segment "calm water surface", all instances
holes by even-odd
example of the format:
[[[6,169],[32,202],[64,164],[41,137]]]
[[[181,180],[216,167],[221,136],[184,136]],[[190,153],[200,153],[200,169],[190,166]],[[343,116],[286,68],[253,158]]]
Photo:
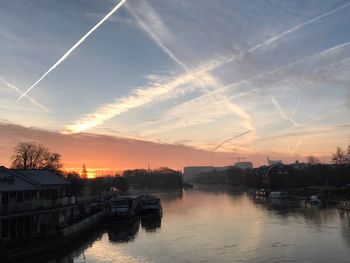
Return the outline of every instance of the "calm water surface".
[[[157,194],[162,200],[164,214],[161,221],[153,220],[136,220],[127,224],[116,225],[91,234],[90,238],[84,240],[72,247],[48,258],[46,262],[141,262],[301,262],[350,262],[350,219],[349,214],[343,213],[335,208],[323,208],[306,206],[301,202],[285,202],[253,199],[245,194],[238,194],[212,189],[193,189],[188,191]]]

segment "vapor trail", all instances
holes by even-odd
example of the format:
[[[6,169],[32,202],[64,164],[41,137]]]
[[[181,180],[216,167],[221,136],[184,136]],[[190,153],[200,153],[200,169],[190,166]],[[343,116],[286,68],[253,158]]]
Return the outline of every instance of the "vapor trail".
[[[160,36],[159,38],[159,33],[154,32],[151,27],[151,26],[144,22],[140,16],[134,12],[132,8],[127,4],[125,7],[136,20],[142,29],[147,33],[148,33],[151,38],[168,56],[185,70],[186,70],[187,72],[188,68],[185,63],[180,60],[167,46],[162,40]],[[147,14],[152,16],[157,23],[156,22],[157,29],[160,31],[164,31],[161,33],[165,34],[170,35],[165,26],[161,20],[152,9],[148,8],[145,10]]]
[[[131,109],[142,106],[152,101],[153,102],[162,95],[172,92],[178,87],[187,83],[192,82],[195,76],[198,78],[206,72],[212,71],[222,66],[253,52],[262,47],[268,46],[272,43],[277,41],[285,36],[290,34],[300,29],[309,24],[343,9],[350,5],[350,1],[347,4],[343,5],[306,21],[264,41],[249,49],[244,51],[240,55],[236,56],[227,57],[217,60],[209,60],[203,65],[190,70],[191,74],[182,74],[176,77],[172,80],[164,84],[164,90],[159,94],[160,87],[153,85],[144,89],[136,89],[133,94],[133,95],[115,99],[112,103],[103,105],[94,112],[86,115],[78,120],[75,124],[69,125],[65,128],[65,133],[74,133],[81,132],[100,124],[111,118],[128,111]],[[239,85],[241,83],[255,78],[256,76],[236,83],[232,83],[220,89],[226,89],[235,85]],[[180,66],[182,62],[178,60],[170,50],[167,47],[164,51],[170,55]],[[143,99],[144,94],[156,94],[151,101],[150,98]],[[278,70],[277,69],[270,72],[271,73]],[[142,97],[138,95],[142,93]],[[149,32],[149,27],[146,28]],[[348,45],[346,43],[342,45]]]
[[[232,140],[242,136],[249,133],[253,131],[254,130],[249,130],[247,131],[246,131],[242,133],[232,137],[226,140],[214,148],[212,151],[215,151],[216,150],[226,143]]]
[[[168,29],[166,25],[158,14],[154,11],[152,7],[144,2],[142,9],[145,14],[152,19],[152,23],[146,23],[143,18],[138,15],[127,3],[125,6],[126,8],[136,20],[141,28],[147,33],[150,37],[170,58],[184,69],[186,73],[190,73],[190,71],[186,64],[177,57],[172,50],[166,43],[168,43],[176,40]],[[212,94],[210,89],[207,86],[209,83],[217,89],[219,89],[223,86],[217,78],[207,70],[204,70],[199,77],[194,80],[194,83],[204,88],[208,91],[208,95],[212,101],[216,103],[219,101],[215,94]],[[246,120],[250,120],[250,116],[241,108],[236,104],[226,99],[225,103],[229,109],[242,118]],[[252,128],[253,125],[250,122],[248,128]]]
[[[282,119],[288,120],[289,121],[296,127],[300,126],[299,125],[293,118],[286,115],[286,114],[279,104],[277,100],[273,97],[271,97],[272,104],[274,105],[279,112],[280,115]]]
[[[267,46],[271,44],[284,36],[289,34],[306,26],[307,25],[312,23],[320,19],[333,14],[349,6],[350,6],[350,2],[347,3],[338,7],[334,9],[324,13],[311,19],[304,22],[294,27],[290,28],[290,29],[279,34],[269,39],[262,43],[255,46],[248,51],[255,51],[255,50],[263,46]]]
[[[81,38],[79,40],[76,44],[72,45],[74,46],[68,50],[52,67],[46,72],[29,88],[17,99],[17,101],[24,97],[29,91],[33,88],[43,79],[54,69],[66,59],[81,43],[85,41],[86,38],[90,35],[99,27],[111,16],[128,0],[122,0],[104,17],[91,29]]]
[[[0,81],[2,82],[8,87],[16,91],[17,93],[22,94],[22,91],[17,87],[6,80],[0,76]],[[49,110],[43,105],[39,103],[32,98],[27,95],[26,98],[34,105],[42,110],[46,112],[49,112]]]
[[[292,119],[294,119],[295,114],[296,114],[299,109],[301,100],[300,96],[299,96],[296,106],[293,112],[290,117]]]

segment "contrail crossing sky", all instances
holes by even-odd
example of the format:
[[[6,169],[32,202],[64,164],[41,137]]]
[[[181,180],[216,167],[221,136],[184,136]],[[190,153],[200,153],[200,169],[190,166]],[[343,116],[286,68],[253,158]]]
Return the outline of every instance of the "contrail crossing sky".
[[[85,41],[86,38],[90,35],[99,27],[111,16],[128,0],[122,0],[104,17],[91,29],[81,38],[80,38],[78,42],[71,47],[53,66],[46,72],[29,88],[17,99],[17,101],[21,99],[42,80],[53,70],[65,60],[81,43]]]

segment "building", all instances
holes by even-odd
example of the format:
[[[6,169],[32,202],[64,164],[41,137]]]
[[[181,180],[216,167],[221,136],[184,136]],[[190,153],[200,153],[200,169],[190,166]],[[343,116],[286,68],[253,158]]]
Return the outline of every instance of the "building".
[[[70,183],[60,176],[49,170],[20,170],[10,169],[0,166],[0,243],[4,244],[33,238],[54,233],[66,226],[73,220],[76,204],[75,197],[68,197],[66,194],[66,188]]]
[[[184,167],[184,173],[183,180],[186,182],[190,182],[194,180],[196,175],[202,174],[203,173],[207,173],[215,171],[222,171],[227,170],[230,166],[221,167],[207,166],[187,166],[189,167]]]
[[[267,157],[267,165],[270,166],[281,164],[283,164],[282,160],[270,160],[268,156]]]
[[[234,165],[234,167],[240,168],[240,169],[244,170],[251,169],[253,168],[253,164],[250,162],[236,162]]]

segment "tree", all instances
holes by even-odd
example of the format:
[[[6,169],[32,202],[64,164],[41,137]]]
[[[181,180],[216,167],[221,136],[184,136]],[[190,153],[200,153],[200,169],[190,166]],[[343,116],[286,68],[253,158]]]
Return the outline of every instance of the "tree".
[[[11,167],[17,169],[49,169],[55,171],[59,171],[63,166],[61,162],[61,155],[57,153],[51,153],[48,148],[40,144],[33,142],[25,142],[17,144],[14,149],[14,153],[12,157],[12,163]]]
[[[87,170],[84,162],[81,174],[81,178],[86,179],[88,178],[88,175]]]
[[[311,165],[316,165],[320,164],[320,161],[319,160],[316,156],[310,155],[306,157],[306,162]]]
[[[344,151],[339,147],[337,147],[337,149],[336,153],[333,153],[332,160],[333,163],[343,165],[341,164],[345,164],[346,160],[346,155]]]

